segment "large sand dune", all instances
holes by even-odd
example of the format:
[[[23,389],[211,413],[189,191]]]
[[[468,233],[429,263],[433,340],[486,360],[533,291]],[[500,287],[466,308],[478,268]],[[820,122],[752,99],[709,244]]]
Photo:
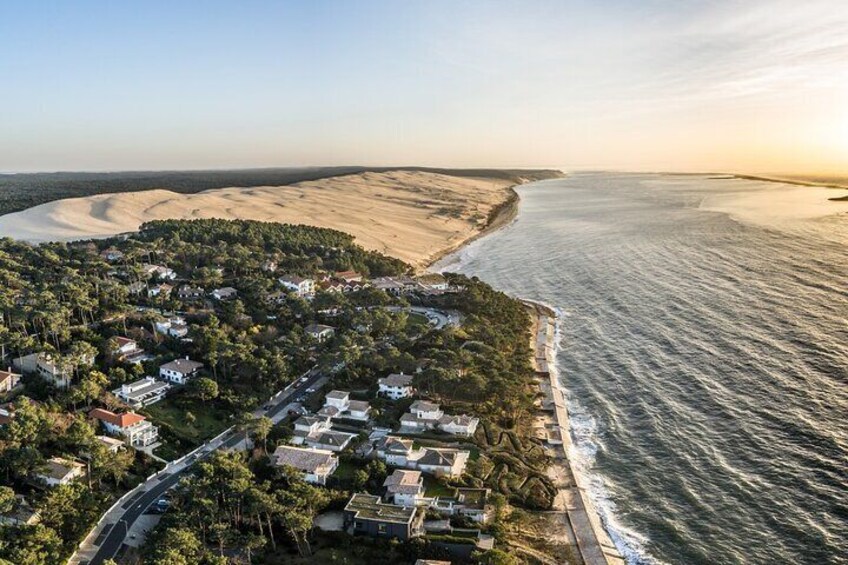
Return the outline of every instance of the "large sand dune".
[[[276,187],[230,188],[210,190],[194,194],[180,194],[165,190],[110,194],[59,200],[0,217],[0,235],[35,242],[97,238],[137,230],[142,223],[158,219],[181,219],[204,218],[245,219],[306,224],[337,229],[352,234],[361,245],[402,259],[420,267],[434,257],[473,236],[485,226],[490,211],[509,198],[509,180],[465,178],[424,172],[397,171],[381,173],[364,173]]]

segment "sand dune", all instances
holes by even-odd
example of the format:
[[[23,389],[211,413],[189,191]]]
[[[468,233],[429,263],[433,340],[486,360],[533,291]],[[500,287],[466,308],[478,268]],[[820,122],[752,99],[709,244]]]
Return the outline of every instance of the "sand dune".
[[[337,229],[353,234],[361,245],[399,258],[421,267],[431,258],[471,237],[484,227],[489,213],[493,208],[507,200],[509,180],[464,178],[424,172],[397,171],[381,173],[364,173],[276,187],[232,188],[217,189],[193,194],[180,194],[165,190],[110,194],[59,200],[0,217],[0,236],[36,242],[98,238],[136,230],[145,221],[174,218],[182,219],[203,218],[244,219],[306,224]]]

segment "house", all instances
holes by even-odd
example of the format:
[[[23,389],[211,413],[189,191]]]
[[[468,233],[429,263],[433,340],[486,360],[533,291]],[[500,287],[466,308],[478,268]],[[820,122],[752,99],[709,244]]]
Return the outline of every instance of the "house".
[[[348,409],[345,417],[355,420],[365,421],[369,420],[371,408],[370,405],[367,401],[351,400],[349,403]]]
[[[351,270],[347,270],[334,273],[334,278],[338,279],[347,283],[355,283],[362,282],[363,276],[355,271]]]
[[[356,436],[355,434],[329,430],[325,430],[309,435],[305,438],[305,443],[310,447],[337,452],[344,450]]]
[[[393,400],[397,400],[403,398],[408,398],[412,396],[414,392],[412,385],[413,377],[402,373],[393,373],[384,378],[377,379],[379,387],[378,394],[389,398]]]
[[[184,337],[188,332],[188,327],[186,324],[185,319],[179,316],[176,316],[155,322],[155,327],[157,331],[168,336],[178,338]]]
[[[385,462],[389,465],[400,467],[408,467],[409,460],[413,453],[413,441],[409,439],[405,439],[394,436],[387,435],[380,439],[376,445],[377,457]]]
[[[279,278],[278,281],[284,288],[302,298],[307,298],[313,296],[315,292],[315,282],[313,279],[305,278],[293,275],[286,275]]]
[[[173,280],[177,277],[175,271],[167,267],[150,264],[142,264],[142,270],[148,278],[153,278],[161,280]]]
[[[329,421],[327,417],[304,415],[297,419],[294,423],[294,432],[290,442],[295,445],[303,445],[306,441],[307,437],[316,437],[319,433],[329,429]]]
[[[440,418],[438,422],[438,428],[446,433],[460,436],[469,437],[473,435],[479,423],[479,419],[467,415],[462,415],[445,415]]]
[[[121,260],[124,258],[124,254],[120,251],[111,247],[104,250],[100,253],[100,257],[104,260],[108,262],[116,262]]]
[[[415,468],[438,477],[457,477],[461,476],[465,469],[470,453],[463,450],[444,448],[435,448],[425,447],[418,451],[422,454],[414,461]]]
[[[23,373],[33,373],[38,375],[45,380],[60,388],[67,388],[70,384],[72,373],[72,368],[69,364],[65,364],[59,357],[51,353],[42,352],[27,355],[19,358],[15,358],[13,362],[14,366]],[[92,364],[95,356],[91,355],[81,360],[82,364]]]
[[[383,485],[386,489],[386,497],[393,501],[394,505],[412,507],[424,505],[428,502],[424,497],[424,489],[422,473],[418,471],[406,470],[397,469],[385,479]]]
[[[14,418],[14,408],[12,404],[8,404],[0,405],[0,426],[10,423]]]
[[[263,271],[268,272],[272,272],[276,271],[277,267],[277,262],[272,260],[267,260],[262,263],[261,268]]]
[[[333,390],[325,395],[325,406],[331,406],[336,408],[342,413],[348,409],[350,401],[348,392],[336,390]]]
[[[325,485],[328,477],[335,471],[339,463],[338,459],[330,450],[312,449],[288,446],[278,446],[271,458],[274,465],[278,467],[289,466],[303,473],[305,481],[311,483]]]
[[[221,287],[223,288],[214,289],[211,293],[212,297],[217,300],[224,300],[235,299],[238,293],[236,289],[232,287]]]
[[[24,496],[16,494],[12,509],[8,512],[0,515],[0,525],[19,526],[38,524],[40,520],[40,516],[38,512],[32,508]]]
[[[160,366],[159,371],[160,378],[175,384],[183,385],[203,367],[203,363],[191,360],[186,357],[185,359],[178,359],[164,364]]]
[[[0,371],[0,393],[7,393],[12,391],[19,383],[21,378],[21,374],[13,373],[10,368],[6,371]]]
[[[456,488],[451,496],[440,496],[435,498],[431,503],[430,507],[444,514],[465,516],[477,522],[484,523],[491,517],[492,509],[488,502],[489,497],[491,493],[490,489],[482,488],[462,488]]]
[[[379,496],[362,493],[354,493],[344,509],[344,520],[345,528],[355,535],[368,535],[374,537],[397,538],[404,541],[417,537],[423,534],[424,511],[417,508],[398,506],[382,502]]]
[[[334,327],[318,324],[309,324],[304,330],[307,335],[320,343],[332,338],[336,332]]]
[[[278,305],[282,304],[287,300],[288,296],[287,292],[280,291],[276,291],[278,292],[273,292],[268,294],[266,298],[267,302],[271,304],[275,304]]]
[[[130,295],[137,295],[142,294],[145,290],[147,285],[144,282],[139,281],[128,284],[127,286],[127,290]]]
[[[202,287],[187,285],[183,285],[178,288],[177,295],[179,299],[188,301],[201,299],[206,295],[205,291]]]
[[[85,468],[83,464],[65,458],[57,457],[53,457],[46,462],[43,471],[36,473],[35,478],[43,482],[49,487],[53,487],[68,484],[85,475]]]
[[[97,408],[89,412],[89,416],[100,421],[107,432],[124,437],[127,444],[131,446],[147,446],[155,443],[158,438],[158,428],[141,415],[131,412],[118,414],[104,409]]]
[[[138,363],[144,360],[147,356],[145,351],[138,347],[136,340],[127,337],[120,336],[115,337],[116,345],[116,349],[112,351],[113,355],[122,361],[132,363]]]
[[[428,273],[418,277],[417,280],[418,285],[425,291],[447,291],[449,286],[446,278],[441,273]]]
[[[423,400],[418,400],[411,405],[408,413],[403,414],[400,419],[401,431],[415,433],[435,428],[441,418],[444,414],[438,404]]]
[[[134,408],[141,408],[155,403],[164,398],[171,386],[167,383],[155,380],[153,377],[148,376],[134,382],[124,384],[112,393],[122,401]]]
[[[396,281],[390,277],[380,277],[372,280],[371,283],[374,288],[396,296],[403,294],[405,287],[403,283]]]
[[[161,296],[166,298],[169,297],[173,287],[165,282],[160,284],[154,285],[149,287],[147,293],[148,297],[154,297]]]
[[[105,446],[110,452],[114,453],[118,452],[125,447],[125,443],[123,441],[107,436],[103,435],[99,435],[95,437],[98,442]]]

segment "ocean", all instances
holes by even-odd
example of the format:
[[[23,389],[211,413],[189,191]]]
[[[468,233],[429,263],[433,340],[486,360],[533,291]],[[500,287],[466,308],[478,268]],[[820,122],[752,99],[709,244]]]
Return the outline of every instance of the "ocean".
[[[512,225],[477,241],[437,265],[441,269],[475,275],[509,294],[542,301],[560,312],[558,370],[568,399],[576,457],[606,528],[629,563],[721,564],[848,563],[848,215],[821,217],[821,210],[848,212],[848,203],[822,201],[822,189],[703,176],[586,173],[520,187],[520,213]]]

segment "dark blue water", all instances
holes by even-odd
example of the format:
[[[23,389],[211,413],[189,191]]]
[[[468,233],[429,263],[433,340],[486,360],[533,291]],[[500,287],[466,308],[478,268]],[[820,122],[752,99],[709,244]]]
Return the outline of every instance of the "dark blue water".
[[[512,226],[478,242],[447,262],[449,269],[476,275],[511,294],[541,300],[562,311],[559,371],[568,395],[579,459],[591,480],[593,497],[613,538],[631,563],[731,564],[736,563],[848,563],[848,264],[848,216],[826,218],[773,227],[747,223],[697,208],[705,197],[731,190],[762,190],[764,186],[694,177],[587,174],[523,187],[520,215]]]

